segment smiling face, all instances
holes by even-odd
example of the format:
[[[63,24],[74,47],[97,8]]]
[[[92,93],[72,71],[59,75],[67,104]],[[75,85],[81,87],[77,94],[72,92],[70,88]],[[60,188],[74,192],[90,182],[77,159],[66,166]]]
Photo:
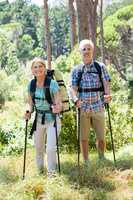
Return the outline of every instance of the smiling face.
[[[46,72],[46,67],[44,63],[40,61],[34,61],[32,65],[32,69],[31,67],[32,71],[32,73],[36,78],[41,77],[43,78],[45,76]]]
[[[93,59],[94,47],[93,43],[89,40],[82,40],[80,43],[79,49],[82,57],[82,59],[85,65],[86,64],[90,64],[91,63]]]

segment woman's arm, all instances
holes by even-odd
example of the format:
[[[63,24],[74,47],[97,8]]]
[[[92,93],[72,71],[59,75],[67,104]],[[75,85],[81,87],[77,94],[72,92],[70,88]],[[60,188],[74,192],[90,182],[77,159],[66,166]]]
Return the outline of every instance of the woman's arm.
[[[29,119],[28,120],[31,118],[31,114],[32,114],[34,110],[32,109],[34,108],[32,99],[30,94],[29,93],[27,100],[26,110],[25,115],[25,119]],[[30,112],[27,112],[28,111]]]
[[[52,109],[53,113],[60,113],[62,110],[62,105],[61,96],[59,91],[58,91],[54,93],[54,104],[52,105]]]

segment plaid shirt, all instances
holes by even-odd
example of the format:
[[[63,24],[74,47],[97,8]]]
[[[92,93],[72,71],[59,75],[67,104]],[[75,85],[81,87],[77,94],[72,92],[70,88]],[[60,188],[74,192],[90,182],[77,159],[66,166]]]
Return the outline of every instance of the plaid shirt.
[[[76,66],[72,69],[72,73],[71,78],[72,76],[71,82],[71,86],[73,87],[78,86],[78,79],[79,79],[78,75],[82,70],[83,69],[82,77],[80,83],[80,87],[84,89],[85,88],[97,88],[101,87],[101,83],[96,67],[95,67],[93,62],[89,65],[83,65]],[[102,111],[104,110],[104,106],[103,93],[99,91],[95,91],[97,92],[82,92],[78,93],[78,96],[79,98],[82,102],[81,106],[81,110],[85,112],[97,112]],[[104,64],[103,63],[99,63],[100,67],[101,67],[102,79],[104,81],[110,81],[110,77],[108,73]],[[95,73],[90,73],[92,72],[97,72]]]

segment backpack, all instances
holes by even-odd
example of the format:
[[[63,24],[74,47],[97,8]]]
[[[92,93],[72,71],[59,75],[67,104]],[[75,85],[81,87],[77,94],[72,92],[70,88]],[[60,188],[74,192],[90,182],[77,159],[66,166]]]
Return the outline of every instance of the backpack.
[[[59,86],[60,90],[62,105],[62,112],[65,112],[70,111],[70,106],[69,99],[66,86],[63,79],[62,74],[60,71],[54,70],[47,70],[47,73],[44,83],[45,97],[49,104],[52,105],[53,101],[52,103],[52,98],[50,92],[50,87],[51,79],[52,79],[56,80]],[[36,83],[36,78],[35,78],[31,80],[30,88],[30,92],[34,106],[35,104],[35,99]],[[38,99],[40,99],[39,97]],[[42,100],[44,100],[43,98]]]
[[[78,66],[81,71],[78,72],[78,79],[77,84],[78,88],[78,92],[95,92],[99,91],[104,92],[104,87],[102,77],[102,73],[100,64],[98,62],[94,61],[94,65],[97,71],[98,72],[93,71],[95,72],[86,72],[89,73],[94,73],[99,75],[99,78],[101,83],[101,87],[97,88],[88,88],[82,89],[84,88],[80,87],[80,83],[82,78],[82,76],[84,72],[85,65],[82,65],[82,64]]]

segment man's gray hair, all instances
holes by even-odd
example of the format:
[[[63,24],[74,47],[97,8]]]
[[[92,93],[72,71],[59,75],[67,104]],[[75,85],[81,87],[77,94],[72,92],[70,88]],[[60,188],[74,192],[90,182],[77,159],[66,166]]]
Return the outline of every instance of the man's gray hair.
[[[93,47],[94,50],[94,45],[92,41],[93,40],[85,39],[83,40],[81,40],[79,44],[79,49],[82,50],[83,46],[88,44],[89,45]]]

